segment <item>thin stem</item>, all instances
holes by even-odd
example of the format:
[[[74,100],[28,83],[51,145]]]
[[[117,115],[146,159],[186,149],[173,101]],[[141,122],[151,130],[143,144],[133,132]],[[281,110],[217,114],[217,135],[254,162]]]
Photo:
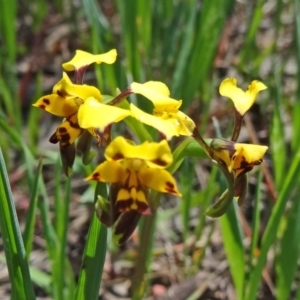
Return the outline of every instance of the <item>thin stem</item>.
[[[196,128],[193,131],[193,136],[194,138],[200,145],[206,153],[206,154],[212,158],[213,158],[213,151],[204,140],[201,136]]]
[[[232,141],[236,142],[239,136],[242,124],[243,119],[243,115],[241,115],[236,109],[235,111],[235,122],[233,131],[231,139]]]
[[[144,294],[146,289],[146,283],[144,280],[144,276],[147,270],[152,247],[151,245],[152,243],[157,213],[157,208],[159,203],[160,197],[160,193],[153,193],[151,194],[153,201],[153,207],[151,207],[152,215],[144,217],[140,233],[140,245],[138,254],[135,265],[135,272],[132,278],[132,285],[131,289],[133,293],[131,298],[134,300],[138,300],[143,299]]]
[[[113,100],[106,104],[111,105],[115,105],[122,101],[122,100],[126,98],[133,93],[132,92],[132,91],[130,87],[127,88],[113,99]]]
[[[75,83],[81,85],[83,84],[83,81],[84,75],[89,65],[85,65],[87,66],[84,66],[80,68],[75,70]]]

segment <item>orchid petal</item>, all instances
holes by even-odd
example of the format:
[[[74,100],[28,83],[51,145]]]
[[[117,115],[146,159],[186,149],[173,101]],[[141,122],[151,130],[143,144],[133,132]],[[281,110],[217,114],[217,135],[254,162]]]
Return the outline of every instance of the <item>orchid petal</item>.
[[[122,167],[122,165],[117,162],[113,161],[106,161],[98,165],[98,166],[92,174],[85,179],[86,180],[93,180],[112,183],[121,182],[126,178],[128,177],[128,173],[124,167]]]
[[[102,102],[102,96],[100,92],[96,87],[88,85],[74,84],[71,81],[68,76],[65,72],[63,72],[63,76],[61,80],[53,87],[53,94],[57,94],[63,97],[74,97],[79,98],[82,100],[84,100],[89,97],[93,97],[97,99],[100,102]],[[83,104],[81,100],[79,104]]]
[[[59,125],[56,131],[53,136],[49,139],[51,143],[56,143],[59,141],[62,147],[67,146],[73,144],[77,137],[81,134],[83,130],[77,125],[73,123],[68,120],[67,120],[60,125]]]
[[[175,119],[174,122],[170,122],[170,120],[165,119],[146,113],[138,108],[133,104],[131,102],[130,107],[130,109],[134,117],[141,122],[157,129],[157,130],[165,135],[167,140],[170,140],[173,136],[177,136],[179,135],[177,123],[178,123]]]
[[[139,160],[143,160],[147,161],[148,165],[151,166],[155,165],[156,168],[165,168],[171,165],[173,159],[171,151],[168,144],[166,140],[164,140],[159,143],[151,143],[147,142],[147,141],[140,145],[133,145],[127,142],[123,137],[119,136],[113,140],[105,150],[105,157],[109,160],[134,159]]]
[[[170,193],[178,196],[181,197],[181,195],[178,190],[174,179],[171,174],[164,170],[152,168],[148,168],[148,169],[140,171],[139,174],[139,178],[141,182],[141,184],[151,189],[161,192],[166,193]]]
[[[89,65],[93,63],[101,64],[100,63],[112,64],[116,61],[117,53],[116,49],[113,49],[103,54],[94,55],[87,52],[81,50],[77,50],[75,55],[72,60],[63,64],[62,66],[66,71],[70,71],[77,70],[81,68]]]
[[[268,148],[267,146],[245,144],[243,144],[235,143],[235,147],[236,151],[232,158],[232,162],[231,164],[233,169],[237,170],[241,170],[247,167],[252,167],[255,165],[259,165],[262,161],[262,159]]]
[[[160,82],[152,81],[148,81],[150,82],[142,83],[144,84],[133,82],[131,85],[131,89],[134,93],[143,95],[145,97],[149,99],[153,104],[156,110],[161,111],[176,112],[182,104],[182,100],[176,100],[169,97],[170,93],[169,89],[168,88],[164,83]]]
[[[74,98],[66,98],[62,97],[57,94],[50,94],[52,95],[47,95],[40,98],[37,101],[33,106],[38,107],[45,110],[46,111],[60,117],[68,117],[78,111],[78,106],[76,102],[75,103]]]
[[[255,101],[259,92],[268,88],[261,82],[257,80],[252,81],[245,93],[242,89],[237,87],[237,82],[235,78],[225,78],[222,82],[219,88],[220,95],[230,98],[233,102],[236,109],[242,116],[248,111]]]
[[[118,122],[131,115],[131,112],[128,110],[122,109],[118,107],[107,105],[100,103],[93,97],[88,97],[80,107],[78,111],[78,117],[79,123],[81,128],[97,128],[102,132],[110,123]]]

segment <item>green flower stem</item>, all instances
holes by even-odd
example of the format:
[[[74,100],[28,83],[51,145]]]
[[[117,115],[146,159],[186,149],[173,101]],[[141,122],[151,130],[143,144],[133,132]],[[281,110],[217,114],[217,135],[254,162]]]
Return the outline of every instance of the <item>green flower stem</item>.
[[[233,131],[231,139],[232,141],[236,142],[239,136],[242,124],[243,118],[243,117],[236,109],[235,112],[235,122]]]
[[[113,100],[106,104],[113,105],[111,106],[116,105],[126,98],[130,95],[132,94],[132,92],[130,88],[129,87],[127,88],[114,98]]]
[[[206,153],[206,154],[212,158],[213,158],[213,151],[201,136],[196,128],[195,128],[193,132],[193,136],[196,141],[197,141]]]
[[[223,193],[216,203],[206,209],[208,210],[205,211],[205,215],[215,218],[215,217],[219,217],[223,215],[227,210],[232,202],[234,195],[235,180],[233,174],[228,172],[227,166],[222,165],[221,163],[217,162],[217,165],[224,175],[227,183],[227,187],[228,187]]]
[[[135,265],[136,267],[135,272],[132,278],[132,284],[131,288],[132,292],[132,300],[138,300],[143,299],[147,285],[144,279],[144,275],[147,270],[151,255],[153,237],[156,220],[157,212],[157,208],[159,204],[160,197],[160,193],[154,192],[152,191],[150,195],[149,203],[153,203],[153,206],[151,208],[152,214],[149,216],[144,216],[143,221],[141,225],[140,235],[140,245],[138,254]]]

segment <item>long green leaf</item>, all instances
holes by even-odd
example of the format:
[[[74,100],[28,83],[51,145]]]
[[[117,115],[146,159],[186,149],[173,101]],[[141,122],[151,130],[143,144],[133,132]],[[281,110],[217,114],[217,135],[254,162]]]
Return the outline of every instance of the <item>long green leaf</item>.
[[[294,0],[294,4],[295,8],[294,10],[295,30],[296,50],[296,54],[298,70],[298,79],[300,76],[300,17],[299,19],[300,11],[300,4],[298,0]],[[295,100],[296,102],[293,108],[293,118],[292,120],[293,124],[293,128],[295,128],[299,129],[300,127],[300,117],[299,119],[300,111],[300,84],[298,83],[297,91],[296,93]],[[295,130],[295,131],[292,138],[292,143],[293,149],[299,148],[300,144],[300,130]]]
[[[281,186],[284,181],[285,172],[286,164],[286,159],[287,155],[286,154],[284,134],[284,126],[281,117],[280,109],[282,100],[281,77],[278,71],[275,74],[276,91],[275,92],[276,105],[274,105],[273,117],[271,131],[271,143],[272,147],[271,148],[274,168],[276,188],[277,190],[281,190]]]
[[[225,250],[229,263],[231,273],[236,290],[237,295],[237,299],[241,300],[243,299],[244,287],[245,261],[245,253],[243,243],[243,236],[240,221],[237,215],[237,204],[234,200],[229,207],[225,215],[223,215],[220,219],[221,228]]]
[[[297,263],[300,256],[300,202],[297,198],[295,202],[294,200],[290,211],[285,221],[287,222],[286,229],[280,242],[280,246],[279,253],[276,260],[276,271],[277,275],[276,286],[276,294],[279,299],[289,299],[291,288],[292,283],[297,269],[298,268]],[[299,194],[299,187],[298,192]]]
[[[12,286],[12,299],[26,299],[30,300],[35,299],[35,297],[29,271],[28,263],[20,229],[16,213],[14,202],[11,191],[7,173],[5,166],[5,162],[3,157],[1,147],[0,149],[0,222],[0,226],[6,258],[10,279]]]
[[[42,167],[42,159],[40,159],[33,186],[30,188],[31,192],[29,207],[26,216],[26,223],[23,235],[24,242],[26,251],[27,257],[29,257],[32,248],[32,244],[34,233],[34,227],[36,216],[36,211],[38,199],[38,192],[39,180]]]
[[[204,0],[202,4],[197,28],[195,28],[195,41],[192,48],[193,49],[187,69],[185,72],[184,81],[181,85],[181,98],[184,99],[183,104],[183,108],[186,108],[190,103],[193,98],[194,94],[210,73],[212,68],[219,41],[227,16],[232,9],[235,2],[234,0],[216,0],[213,2],[210,0]]]
[[[254,202],[254,208],[252,226],[252,233],[251,246],[250,259],[250,263],[252,262],[255,256],[255,251],[258,245],[259,234],[260,224],[260,213],[261,193],[262,172],[262,169],[260,169],[259,174],[257,178],[256,192]],[[252,265],[249,268],[251,271]]]
[[[84,252],[80,274],[75,299],[80,300],[85,299],[94,300],[98,299],[101,280],[106,253],[107,245],[107,229],[105,225],[101,224],[97,217],[94,211],[92,218],[88,234],[87,241]],[[98,194],[103,196],[107,198],[106,184],[98,182],[95,194],[95,201],[96,201]]]
[[[290,197],[290,194],[296,183],[300,175],[300,149],[294,153],[292,163],[288,171],[281,189],[276,203],[273,210],[262,239],[261,248],[260,254],[257,260],[257,263],[251,272],[249,281],[246,292],[245,300],[255,300],[256,296],[261,280],[262,273],[267,257],[268,252],[276,236],[278,227],[280,223],[280,219],[284,213],[285,207],[287,202]]]

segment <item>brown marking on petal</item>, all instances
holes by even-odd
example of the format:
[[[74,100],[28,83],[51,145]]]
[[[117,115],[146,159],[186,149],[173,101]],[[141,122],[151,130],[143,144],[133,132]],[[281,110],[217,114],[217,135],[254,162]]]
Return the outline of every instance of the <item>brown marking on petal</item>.
[[[58,127],[58,131],[60,134],[64,134],[67,133],[67,129],[64,127],[60,127],[59,129]]]
[[[117,211],[122,212],[127,212],[133,210],[134,210],[140,213],[141,214],[143,214],[144,211],[149,208],[148,204],[144,202],[139,201],[136,199],[131,198],[127,199],[118,199],[115,205]]]
[[[119,160],[124,158],[123,154],[119,153],[116,153],[113,157],[112,159],[115,160]]]
[[[46,106],[44,104],[40,104],[39,106],[38,104],[38,107],[44,110],[45,110]]]
[[[159,158],[156,159],[151,161],[153,163],[160,166],[166,166],[169,164],[167,162]]]
[[[141,214],[143,214],[145,210],[149,208],[148,204],[144,202],[137,201],[136,204],[138,206],[137,211]]]
[[[258,165],[262,163],[263,159],[259,159],[250,163],[248,162],[247,161],[245,157],[243,156],[241,160],[240,167],[240,169],[246,168],[250,166]]]
[[[56,92],[58,96],[59,95],[61,97],[65,98],[67,95],[68,94],[64,91],[57,90]]]
[[[52,135],[49,139],[49,142],[55,144],[59,142],[58,138],[56,134],[56,132],[53,134]]]
[[[50,103],[50,100],[45,98],[42,100],[44,104],[45,103],[47,105],[51,104]]]
[[[128,198],[130,199],[118,199],[115,205],[115,206],[117,210],[118,211],[123,212],[130,211],[131,209],[131,207],[133,203],[134,202],[132,198]]]
[[[72,128],[79,129],[80,127],[78,123],[76,122],[72,122],[70,118],[67,119],[69,123]]]
[[[59,139],[60,140],[62,145],[65,146],[63,145],[67,145],[71,144],[69,142],[71,138],[70,134],[68,133],[64,133],[66,134],[62,134]]]
[[[166,182],[166,185],[165,190],[169,193],[177,194],[174,188],[175,188],[175,185],[174,184],[170,182]]]
[[[92,180],[99,180],[100,178],[100,173],[98,172],[96,172],[92,174]]]
[[[237,172],[238,175],[236,176],[240,177],[241,175],[246,173],[252,170],[253,168],[253,166],[248,166],[242,169],[237,170],[237,171],[241,170],[241,172],[239,173]]]

